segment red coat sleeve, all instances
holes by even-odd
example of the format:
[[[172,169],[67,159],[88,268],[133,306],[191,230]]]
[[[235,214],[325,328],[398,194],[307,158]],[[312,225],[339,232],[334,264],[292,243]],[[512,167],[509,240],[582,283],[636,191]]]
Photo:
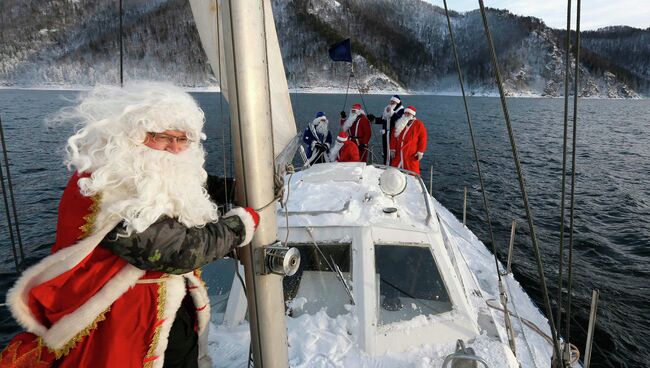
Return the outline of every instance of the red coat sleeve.
[[[418,128],[419,126],[418,133],[417,152],[422,152],[423,154],[426,150],[427,137],[427,133],[424,125],[423,122],[419,121]]]

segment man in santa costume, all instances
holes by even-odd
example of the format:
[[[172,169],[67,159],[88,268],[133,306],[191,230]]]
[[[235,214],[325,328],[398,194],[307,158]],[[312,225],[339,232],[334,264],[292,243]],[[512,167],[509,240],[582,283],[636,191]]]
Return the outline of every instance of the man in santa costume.
[[[368,154],[368,145],[372,134],[370,123],[359,103],[355,103],[351,108],[350,113],[346,119],[341,121],[341,131],[346,132],[350,140],[357,145],[360,155],[360,162],[367,162]]]
[[[331,162],[360,162],[359,156],[360,158],[359,151],[357,145],[348,138],[347,133],[342,131],[338,135],[336,143],[331,150],[329,158]]]
[[[323,163],[328,161],[330,147],[332,142],[332,135],[328,128],[328,122],[327,118],[323,112],[318,112],[315,118],[304,131],[303,136],[303,141],[305,144],[305,149],[309,164]]]
[[[399,95],[393,95],[389,101],[389,103],[384,109],[381,117],[370,114],[369,113],[368,118],[373,124],[382,124],[382,139],[383,157],[385,165],[390,165],[390,142],[391,132],[394,127],[397,120],[402,117],[404,110],[404,106],[403,106]]]
[[[62,110],[54,120],[76,122],[81,127],[67,142],[67,166],[75,171],[63,193],[59,208],[56,241],[49,256],[25,271],[8,294],[7,303],[13,315],[26,331],[14,337],[0,356],[0,367],[212,367],[206,346],[211,305],[198,267],[224,256],[233,248],[250,243],[259,218],[253,209],[235,208],[221,218],[205,187],[207,174],[203,167],[205,155],[202,145],[204,114],[190,95],[171,85],[161,83],[140,82],[123,87],[99,86],[80,97],[77,105]]]
[[[404,111],[403,116],[395,122],[395,126],[391,134],[390,147],[391,166],[405,169],[420,174],[420,162],[426,149],[427,134],[423,122],[415,117],[416,113],[416,109],[412,106],[408,106]]]

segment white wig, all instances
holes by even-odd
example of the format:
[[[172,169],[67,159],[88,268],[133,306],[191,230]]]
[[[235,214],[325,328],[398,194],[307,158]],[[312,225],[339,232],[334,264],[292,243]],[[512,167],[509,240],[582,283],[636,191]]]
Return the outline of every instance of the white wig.
[[[188,226],[198,226],[217,219],[217,207],[210,200],[204,187],[207,175],[204,169],[205,153],[199,140],[206,138],[203,132],[204,113],[189,94],[170,84],[155,82],[134,82],[123,87],[99,86],[80,96],[75,106],[65,108],[50,121],[62,122],[71,121],[79,124],[79,129],[68,139],[66,164],[81,173],[86,172],[91,174],[90,178],[80,179],[78,183],[81,193],[86,196],[101,195],[102,220],[117,216],[125,221],[128,232],[144,230],[162,215],[175,217]],[[193,143],[183,152],[175,154],[152,149],[144,145],[147,132],[161,132],[167,130],[183,131]]]
[[[81,125],[80,129],[68,139],[66,164],[80,172],[92,171],[105,163],[106,159],[111,153],[109,149],[116,148],[115,144],[139,145],[144,141],[147,132],[161,132],[165,130],[177,130],[186,132],[189,139],[196,141],[205,139],[202,129],[205,121],[204,113],[191,96],[172,84],[157,82],[140,81],[127,84],[122,87],[100,85],[87,92],[80,95],[75,106],[62,109],[57,115],[49,120],[62,122],[71,121]]]

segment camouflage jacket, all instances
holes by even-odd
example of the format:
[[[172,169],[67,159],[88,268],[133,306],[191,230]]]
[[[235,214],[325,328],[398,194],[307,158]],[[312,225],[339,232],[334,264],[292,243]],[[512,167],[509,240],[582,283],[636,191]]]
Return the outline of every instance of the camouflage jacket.
[[[108,249],[131,264],[143,270],[156,271],[175,274],[181,274],[189,272],[224,256],[244,240],[245,236],[245,226],[237,215],[232,217],[222,218],[217,222],[209,223],[202,227],[196,227],[188,228],[173,218],[163,217],[141,233],[136,233],[126,236],[122,225],[118,225],[101,241],[100,246]]]
[[[143,270],[158,271],[174,274],[181,274],[189,272],[224,256],[243,241],[245,237],[245,227],[239,216],[221,217],[218,222],[209,223],[202,227],[188,228],[175,219],[163,216],[143,232],[126,235],[123,225],[119,225],[109,232],[99,245],[108,249],[131,264]],[[223,179],[211,177],[208,181],[208,192],[217,203],[220,199],[230,195],[233,186],[231,181],[227,191],[222,187]]]

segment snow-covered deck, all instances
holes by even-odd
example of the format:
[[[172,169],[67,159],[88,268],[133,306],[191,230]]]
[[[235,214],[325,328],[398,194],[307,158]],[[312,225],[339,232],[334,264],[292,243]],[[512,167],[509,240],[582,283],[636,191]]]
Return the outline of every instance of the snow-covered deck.
[[[351,283],[355,304],[348,302],[344,288],[332,277],[330,283],[340,289],[300,288],[289,306],[286,321],[288,330],[290,367],[441,367],[444,357],[454,351],[456,335],[460,338],[492,367],[543,367],[550,366],[551,346],[543,337],[513,317],[517,348],[517,359],[510,351],[504,339],[506,335],[502,313],[488,306],[487,302],[498,306],[498,287],[493,257],[480,240],[434,199],[429,197],[418,178],[408,176],[406,191],[394,197],[386,196],[378,186],[379,178],[384,169],[357,163],[342,164],[322,164],[286,177],[288,200],[285,208],[278,207],[279,238],[284,240],[288,230],[289,245],[300,247],[317,242],[324,248],[329,244],[349,245],[352,260],[348,266],[342,265],[342,276]],[[382,272],[376,263],[374,253],[384,244],[418,248],[429,247],[446,286],[453,309],[445,312],[443,303],[434,301],[427,306],[421,302],[400,296],[405,307],[398,313],[386,311],[382,303],[387,297]],[[248,322],[228,326],[221,325],[211,330],[209,350],[217,367],[246,367],[250,339]],[[547,321],[511,274],[504,277],[509,290],[510,310],[529,320],[550,335]],[[319,293],[329,299],[329,310],[314,308],[305,301],[309,298],[318,297]],[[319,286],[325,279],[320,276],[334,276],[332,272],[313,272],[305,279]],[[421,309],[440,307],[444,308],[438,313],[416,313]],[[432,221],[426,220],[429,214],[433,215]],[[382,293],[378,284],[382,277]],[[426,198],[431,208],[427,211]],[[384,210],[395,207],[395,212]]]
[[[284,194],[288,196],[286,208],[278,208],[278,221],[280,227],[287,227],[284,216],[286,210],[288,214],[288,227],[306,226],[310,227],[327,226],[376,226],[409,229],[423,231],[437,231],[437,221],[427,222],[428,212],[426,202],[428,195],[417,177],[406,175],[407,184],[404,192],[393,197],[384,194],[379,187],[380,176],[385,169],[359,163],[341,163],[318,164],[287,177],[287,190]],[[395,212],[389,213],[388,208],[395,208]]]

